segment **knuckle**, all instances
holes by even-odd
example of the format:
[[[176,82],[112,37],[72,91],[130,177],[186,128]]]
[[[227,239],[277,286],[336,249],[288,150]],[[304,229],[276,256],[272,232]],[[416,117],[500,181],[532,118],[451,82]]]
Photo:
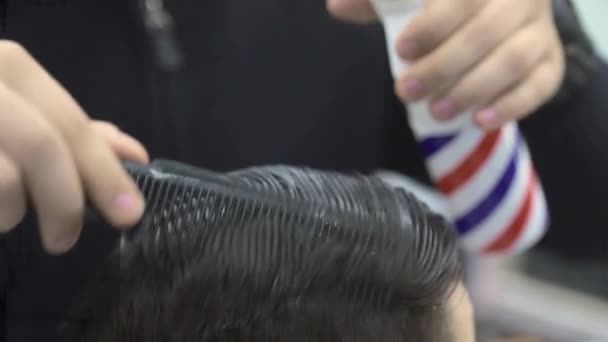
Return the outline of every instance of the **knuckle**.
[[[16,168],[11,166],[5,165],[2,163],[0,163],[0,169],[2,173],[2,177],[0,177],[0,193],[5,194],[13,194],[17,193],[20,189],[22,180],[20,175]]]
[[[26,50],[22,45],[15,41],[11,40],[2,39],[0,42],[0,56],[6,56],[15,57],[13,56],[22,57],[29,55]]]
[[[498,103],[498,105],[496,106],[501,119],[502,120],[507,116],[521,117],[523,110],[523,103],[516,103],[510,99],[508,100],[504,100]]]
[[[428,42],[428,44],[435,44],[441,40],[443,36],[441,32],[441,21],[437,19],[437,14],[431,12],[422,17],[415,23],[417,25],[413,27],[415,31],[414,35],[419,41],[424,42]]]
[[[526,116],[532,112],[538,105],[542,103],[544,95],[541,95],[546,92],[541,88],[543,87],[536,84],[528,84],[525,88],[526,91],[521,93],[518,98],[512,98],[508,100],[510,101],[504,105],[508,109],[505,113],[512,117],[517,118],[521,118]]]
[[[521,116],[525,114],[526,108],[534,108],[533,103],[541,101],[544,91],[542,86],[540,86],[534,82],[530,82],[523,87],[526,91],[522,93],[520,99],[516,104],[515,99],[511,99],[509,105],[515,109],[511,112],[518,116]]]
[[[419,78],[424,84],[427,89],[434,89],[441,88],[446,85],[451,79],[453,73],[451,63],[440,63],[436,62],[437,58],[433,56],[423,63],[416,72]]]
[[[46,234],[62,237],[80,229],[84,221],[83,216],[85,208],[84,199],[76,193],[71,194],[67,193],[61,203],[44,204],[45,210],[41,213],[41,229],[48,233]]]
[[[7,71],[11,67],[19,66],[25,60],[31,58],[29,53],[27,51],[22,45],[17,42],[10,40],[0,40],[0,64],[3,68],[7,68]]]
[[[121,131],[118,126],[110,122],[94,120],[90,124],[92,130],[98,135],[102,137],[108,137],[113,138],[119,135]]]
[[[98,127],[102,129],[105,129],[113,131],[120,131],[119,127],[113,123],[108,121],[100,120],[93,120],[90,124],[94,127]]]
[[[491,28],[493,25],[489,26],[481,25],[476,25],[466,30],[463,36],[463,46],[468,50],[471,55],[476,56],[480,56],[485,55],[486,52],[491,50],[493,46],[495,34]]]
[[[60,140],[51,130],[40,127],[36,129],[32,129],[28,134],[24,134],[21,139],[18,149],[21,155],[32,158],[39,159],[43,157],[47,161],[49,156],[54,155],[59,147]]]
[[[505,58],[509,71],[515,73],[519,74],[525,72],[530,64],[533,57],[533,48],[527,44],[528,40],[522,40],[513,43],[507,51]]]
[[[533,97],[539,99],[542,101],[552,96],[559,88],[559,82],[553,80],[557,80],[557,71],[553,68],[551,64],[545,63],[539,67],[537,77],[530,82],[531,93]]]
[[[95,128],[91,123],[91,121],[87,118],[77,116],[68,120],[70,121],[63,125],[63,131],[62,133],[69,145],[73,147],[77,147],[80,145],[85,145],[92,139],[96,137]]]
[[[79,228],[83,221],[84,203],[82,200],[72,200],[59,207],[55,208],[51,216],[54,221],[61,222],[61,230],[71,231]]]

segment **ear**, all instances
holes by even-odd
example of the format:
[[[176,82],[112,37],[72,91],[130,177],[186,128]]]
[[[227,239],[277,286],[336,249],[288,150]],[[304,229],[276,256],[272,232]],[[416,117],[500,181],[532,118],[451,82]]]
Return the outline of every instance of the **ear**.
[[[455,340],[465,342],[472,342],[476,340],[475,336],[474,309],[467,290],[460,281],[459,284],[451,294],[448,300],[446,308],[450,327],[451,334],[455,337]]]

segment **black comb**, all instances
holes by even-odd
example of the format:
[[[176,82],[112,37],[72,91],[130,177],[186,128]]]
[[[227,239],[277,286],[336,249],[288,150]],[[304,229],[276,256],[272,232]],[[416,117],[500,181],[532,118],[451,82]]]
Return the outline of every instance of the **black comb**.
[[[241,271],[253,277],[268,278],[266,273],[285,268],[288,263],[291,269],[277,284],[286,288],[296,286],[298,269],[306,266],[307,253],[328,242],[357,251],[362,259],[379,258],[400,264],[398,268],[416,275],[416,279],[399,279],[399,274],[382,273],[382,264],[377,271],[386,278],[382,282],[410,290],[411,300],[418,300],[421,305],[429,305],[425,298],[437,298],[437,291],[445,291],[427,284],[432,283],[443,284],[442,277],[451,275],[457,252],[453,244],[454,234],[449,225],[406,191],[392,188],[377,177],[321,171],[305,168],[274,166],[251,168],[228,173],[218,173],[166,160],[158,160],[147,166],[125,164],[126,168],[141,190],[146,200],[146,208],[142,219],[136,227],[123,235],[122,245],[139,244],[156,259],[181,260],[185,263],[192,259],[221,256],[227,265],[240,265]],[[348,295],[359,301],[384,305],[392,295],[389,287],[376,288],[367,284],[356,287],[349,286]],[[344,266],[346,270],[359,267],[355,260]],[[454,250],[447,253],[436,253],[441,248]],[[402,283],[417,284],[415,289]],[[387,268],[395,269],[395,265],[383,265]]]

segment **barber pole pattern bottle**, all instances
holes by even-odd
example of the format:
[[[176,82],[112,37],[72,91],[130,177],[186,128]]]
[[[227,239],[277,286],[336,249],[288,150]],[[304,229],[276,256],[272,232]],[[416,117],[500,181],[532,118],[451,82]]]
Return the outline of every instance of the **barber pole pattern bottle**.
[[[485,254],[515,254],[526,250],[536,243],[543,235],[548,224],[548,214],[544,193],[535,172],[527,146],[515,123],[510,123],[495,131],[486,132],[474,126],[471,113],[463,113],[450,123],[440,123],[432,118],[428,103],[422,102],[408,105],[408,119],[423,153],[428,171],[437,188],[444,196],[456,229],[460,235],[464,246],[469,252]],[[383,22],[388,45],[391,70],[394,76],[399,75],[406,66],[398,57],[394,50],[399,33],[415,15],[419,6],[417,0],[371,0]]]

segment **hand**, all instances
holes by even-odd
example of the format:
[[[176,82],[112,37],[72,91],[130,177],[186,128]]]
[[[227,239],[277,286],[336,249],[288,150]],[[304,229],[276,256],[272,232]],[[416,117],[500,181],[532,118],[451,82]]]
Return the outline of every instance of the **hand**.
[[[430,100],[432,113],[438,120],[449,120],[459,113],[473,111],[478,125],[486,129],[493,129],[511,120],[519,119],[532,113],[553,97],[561,84],[564,72],[564,54],[554,21],[550,0],[519,1],[501,0],[426,0],[420,13],[402,33],[396,48],[400,56],[409,62],[409,66],[396,82],[396,93],[405,101]],[[375,19],[375,14],[368,0],[328,0],[327,5],[330,12],[339,18],[359,22],[367,22]]]
[[[137,223],[143,211],[143,199],[132,180],[121,167],[118,157],[145,163],[148,157],[144,148],[136,141],[108,123],[91,121],[70,95],[18,44],[0,39],[0,232],[6,232],[14,228],[23,218],[26,207],[26,200],[30,200],[38,216],[43,245],[48,252],[56,254],[69,250],[77,241],[82,223],[85,191],[93,203],[110,223],[118,227],[127,227]]]

